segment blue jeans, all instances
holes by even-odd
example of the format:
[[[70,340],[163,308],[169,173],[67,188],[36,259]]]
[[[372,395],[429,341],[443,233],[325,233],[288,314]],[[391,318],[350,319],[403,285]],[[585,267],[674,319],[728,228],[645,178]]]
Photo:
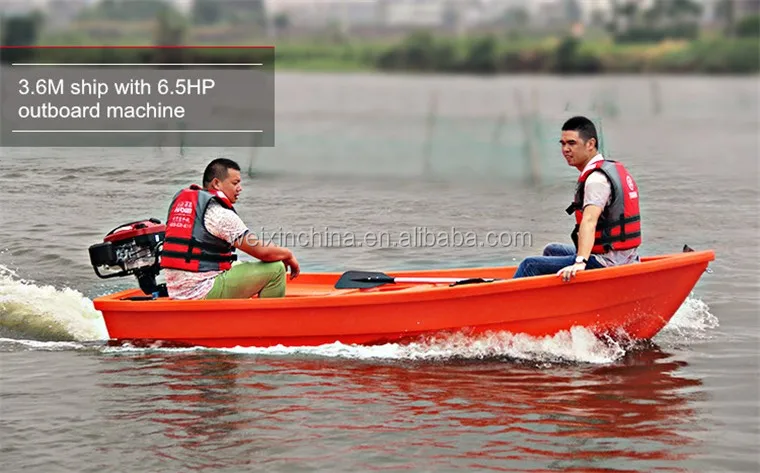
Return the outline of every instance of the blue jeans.
[[[526,277],[550,274],[555,274],[563,268],[571,265],[575,263],[576,251],[575,247],[572,245],[556,243],[547,244],[543,251],[543,256],[538,256],[525,258],[519,265],[513,277],[514,278]],[[596,269],[604,267],[591,255],[585,269]]]

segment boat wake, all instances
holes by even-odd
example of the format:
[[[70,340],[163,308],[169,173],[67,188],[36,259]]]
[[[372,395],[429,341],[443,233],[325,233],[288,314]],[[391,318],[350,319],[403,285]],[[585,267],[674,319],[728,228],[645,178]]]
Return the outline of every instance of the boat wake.
[[[61,350],[96,349],[110,353],[153,351],[180,352],[195,351],[216,351],[263,356],[297,356],[339,358],[366,360],[423,360],[427,361],[505,359],[535,363],[583,363],[600,364],[611,363],[623,357],[632,347],[619,342],[600,339],[580,326],[547,338],[501,332],[472,336],[461,333],[429,338],[408,344],[387,344],[375,346],[359,346],[336,343],[313,347],[238,347],[229,349],[148,347],[136,347],[128,345],[110,346],[105,343],[109,337],[102,315],[94,309],[92,301],[74,289],[39,285],[21,279],[11,270],[0,265],[0,350]],[[670,322],[653,341],[661,346],[677,346],[709,338],[719,322],[702,300],[690,297],[684,302]]]
[[[107,340],[108,334],[100,311],[95,310],[91,300],[85,297],[78,291],[68,288],[61,289],[46,285],[38,285],[31,281],[23,280],[12,270],[0,264],[0,335],[6,339],[45,342]]]
[[[698,298],[688,297],[679,308],[666,326],[654,337],[653,341],[661,345],[678,345],[708,339],[714,336],[713,329],[719,328],[719,320],[715,315],[710,312],[707,304]]]
[[[388,344],[366,347],[337,343],[315,347],[236,348],[229,351],[237,353],[250,353],[264,355],[303,355],[337,357],[356,359],[423,360],[427,361],[505,359],[536,362],[550,362],[610,363],[623,356],[627,350],[615,342],[600,340],[583,327],[576,327],[568,332],[563,332],[551,337],[531,337],[526,335],[500,332],[474,336],[460,333],[437,337],[430,337],[418,342],[406,344]]]
[[[590,331],[582,327],[575,327],[568,331],[564,331],[552,336],[538,337],[502,332],[473,336],[460,333],[439,337],[431,337],[417,343],[403,344],[388,344],[366,347],[337,343],[315,347],[299,347],[237,348],[226,350],[234,353],[279,356],[296,356],[300,355],[357,359],[418,360],[432,361],[445,360],[504,359],[542,364],[571,363],[606,364],[619,360],[636,346],[624,342],[598,338]],[[710,329],[718,327],[718,320],[703,301],[690,297],[683,303],[669,323],[652,341],[663,347],[681,345],[711,337]]]

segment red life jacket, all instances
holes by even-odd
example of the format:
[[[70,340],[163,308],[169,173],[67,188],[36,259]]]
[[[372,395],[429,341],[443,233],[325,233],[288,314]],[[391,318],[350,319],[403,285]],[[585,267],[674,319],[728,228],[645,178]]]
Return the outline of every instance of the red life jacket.
[[[602,254],[612,250],[625,250],[639,247],[642,241],[641,232],[638,188],[633,178],[622,163],[610,160],[602,160],[593,164],[591,168],[579,176],[573,203],[566,210],[568,214],[575,213],[576,224],[571,236],[577,250],[578,246],[578,233],[582,219],[585,183],[590,174],[594,172],[601,172],[606,176],[611,185],[611,201],[603,210],[597,223],[594,243],[591,254]]]
[[[234,253],[235,249],[230,243],[210,233],[206,228],[204,222],[204,216],[210,202],[214,200],[226,208],[234,211],[234,207],[227,197],[221,192],[211,193],[194,184],[188,188],[180,191],[173,198],[167,219],[165,237],[161,254],[160,267],[194,272],[223,271],[231,268],[231,263],[238,258]]]

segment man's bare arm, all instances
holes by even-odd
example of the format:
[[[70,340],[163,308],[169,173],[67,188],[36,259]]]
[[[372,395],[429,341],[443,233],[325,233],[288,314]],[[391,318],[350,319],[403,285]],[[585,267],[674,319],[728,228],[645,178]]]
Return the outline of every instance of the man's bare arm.
[[[599,217],[604,209],[594,204],[585,206],[578,234],[578,251],[577,255],[582,257],[588,260],[590,256],[594,244],[596,228]]]
[[[265,262],[285,261],[293,258],[293,253],[288,249],[257,239],[252,233],[246,233],[245,235],[235,240],[233,245],[237,248],[253,257]]]

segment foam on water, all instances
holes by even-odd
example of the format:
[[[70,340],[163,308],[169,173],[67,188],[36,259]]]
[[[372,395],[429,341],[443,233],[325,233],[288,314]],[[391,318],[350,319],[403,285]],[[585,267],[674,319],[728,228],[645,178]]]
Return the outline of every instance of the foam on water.
[[[568,331],[563,331],[553,336],[537,337],[503,332],[474,336],[459,334],[429,338],[422,342],[406,344],[388,344],[372,346],[347,345],[338,342],[314,347],[287,347],[283,346],[265,347],[238,347],[227,349],[211,349],[199,347],[183,348],[165,348],[158,344],[150,348],[140,348],[127,345],[116,347],[108,347],[103,350],[116,353],[138,351],[164,351],[169,352],[212,351],[265,356],[309,356],[366,360],[431,360],[505,358],[542,363],[567,362],[599,364],[611,363],[623,357],[630,347],[612,340],[601,340],[583,327],[575,327]],[[718,319],[710,313],[707,305],[699,299],[687,298],[667,325],[654,340],[665,345],[680,344],[709,337],[708,330],[718,326]]]
[[[274,356],[301,356],[366,360],[418,360],[433,361],[466,359],[470,360],[504,358],[542,363],[568,362],[602,364],[614,362],[626,353],[626,348],[615,342],[600,340],[583,327],[575,327],[568,331],[563,331],[551,337],[531,337],[526,335],[501,332],[475,336],[460,334],[430,338],[419,343],[399,344],[392,343],[372,346],[348,345],[338,342],[317,346],[286,347],[281,345],[270,347],[242,347],[215,349],[199,347],[177,348],[165,348],[159,343],[150,348],[136,347],[127,344],[116,347],[105,347],[104,351],[115,353],[125,353],[134,351],[175,352],[212,351],[251,355]]]
[[[90,349],[90,347],[84,343],[72,341],[49,341],[27,340],[22,340],[10,338],[0,338],[0,346],[3,351],[20,351],[24,350],[43,351],[66,351]]]
[[[304,354],[320,356],[360,359],[421,360],[469,359],[480,359],[504,357],[541,362],[566,361],[589,363],[610,363],[624,355],[626,350],[616,343],[599,340],[589,331],[581,327],[575,327],[568,331],[564,331],[550,337],[532,337],[525,335],[502,332],[473,336],[459,333],[440,337],[432,337],[418,343],[402,344],[389,344],[365,347],[337,343],[315,347],[305,347],[237,348],[229,350],[236,353],[250,353],[270,355],[283,355]]]
[[[719,327],[719,321],[717,317],[709,311],[708,305],[702,300],[689,296],[679,308],[664,329],[654,337],[653,341],[662,344],[679,344],[691,341],[703,340],[709,338],[713,335],[712,329]]]
[[[687,333],[696,335],[704,333],[709,329],[713,329],[719,327],[719,321],[717,317],[709,312],[709,308],[707,304],[699,299],[688,297],[679,308],[670,321],[668,325],[664,328],[664,332],[677,332],[687,334]]]
[[[20,279],[14,271],[0,265],[0,331],[4,336],[14,339],[29,339],[43,341],[81,341],[108,340],[108,335],[102,314],[94,308],[92,301],[72,288],[58,288],[48,285],[37,285],[30,281]]]

